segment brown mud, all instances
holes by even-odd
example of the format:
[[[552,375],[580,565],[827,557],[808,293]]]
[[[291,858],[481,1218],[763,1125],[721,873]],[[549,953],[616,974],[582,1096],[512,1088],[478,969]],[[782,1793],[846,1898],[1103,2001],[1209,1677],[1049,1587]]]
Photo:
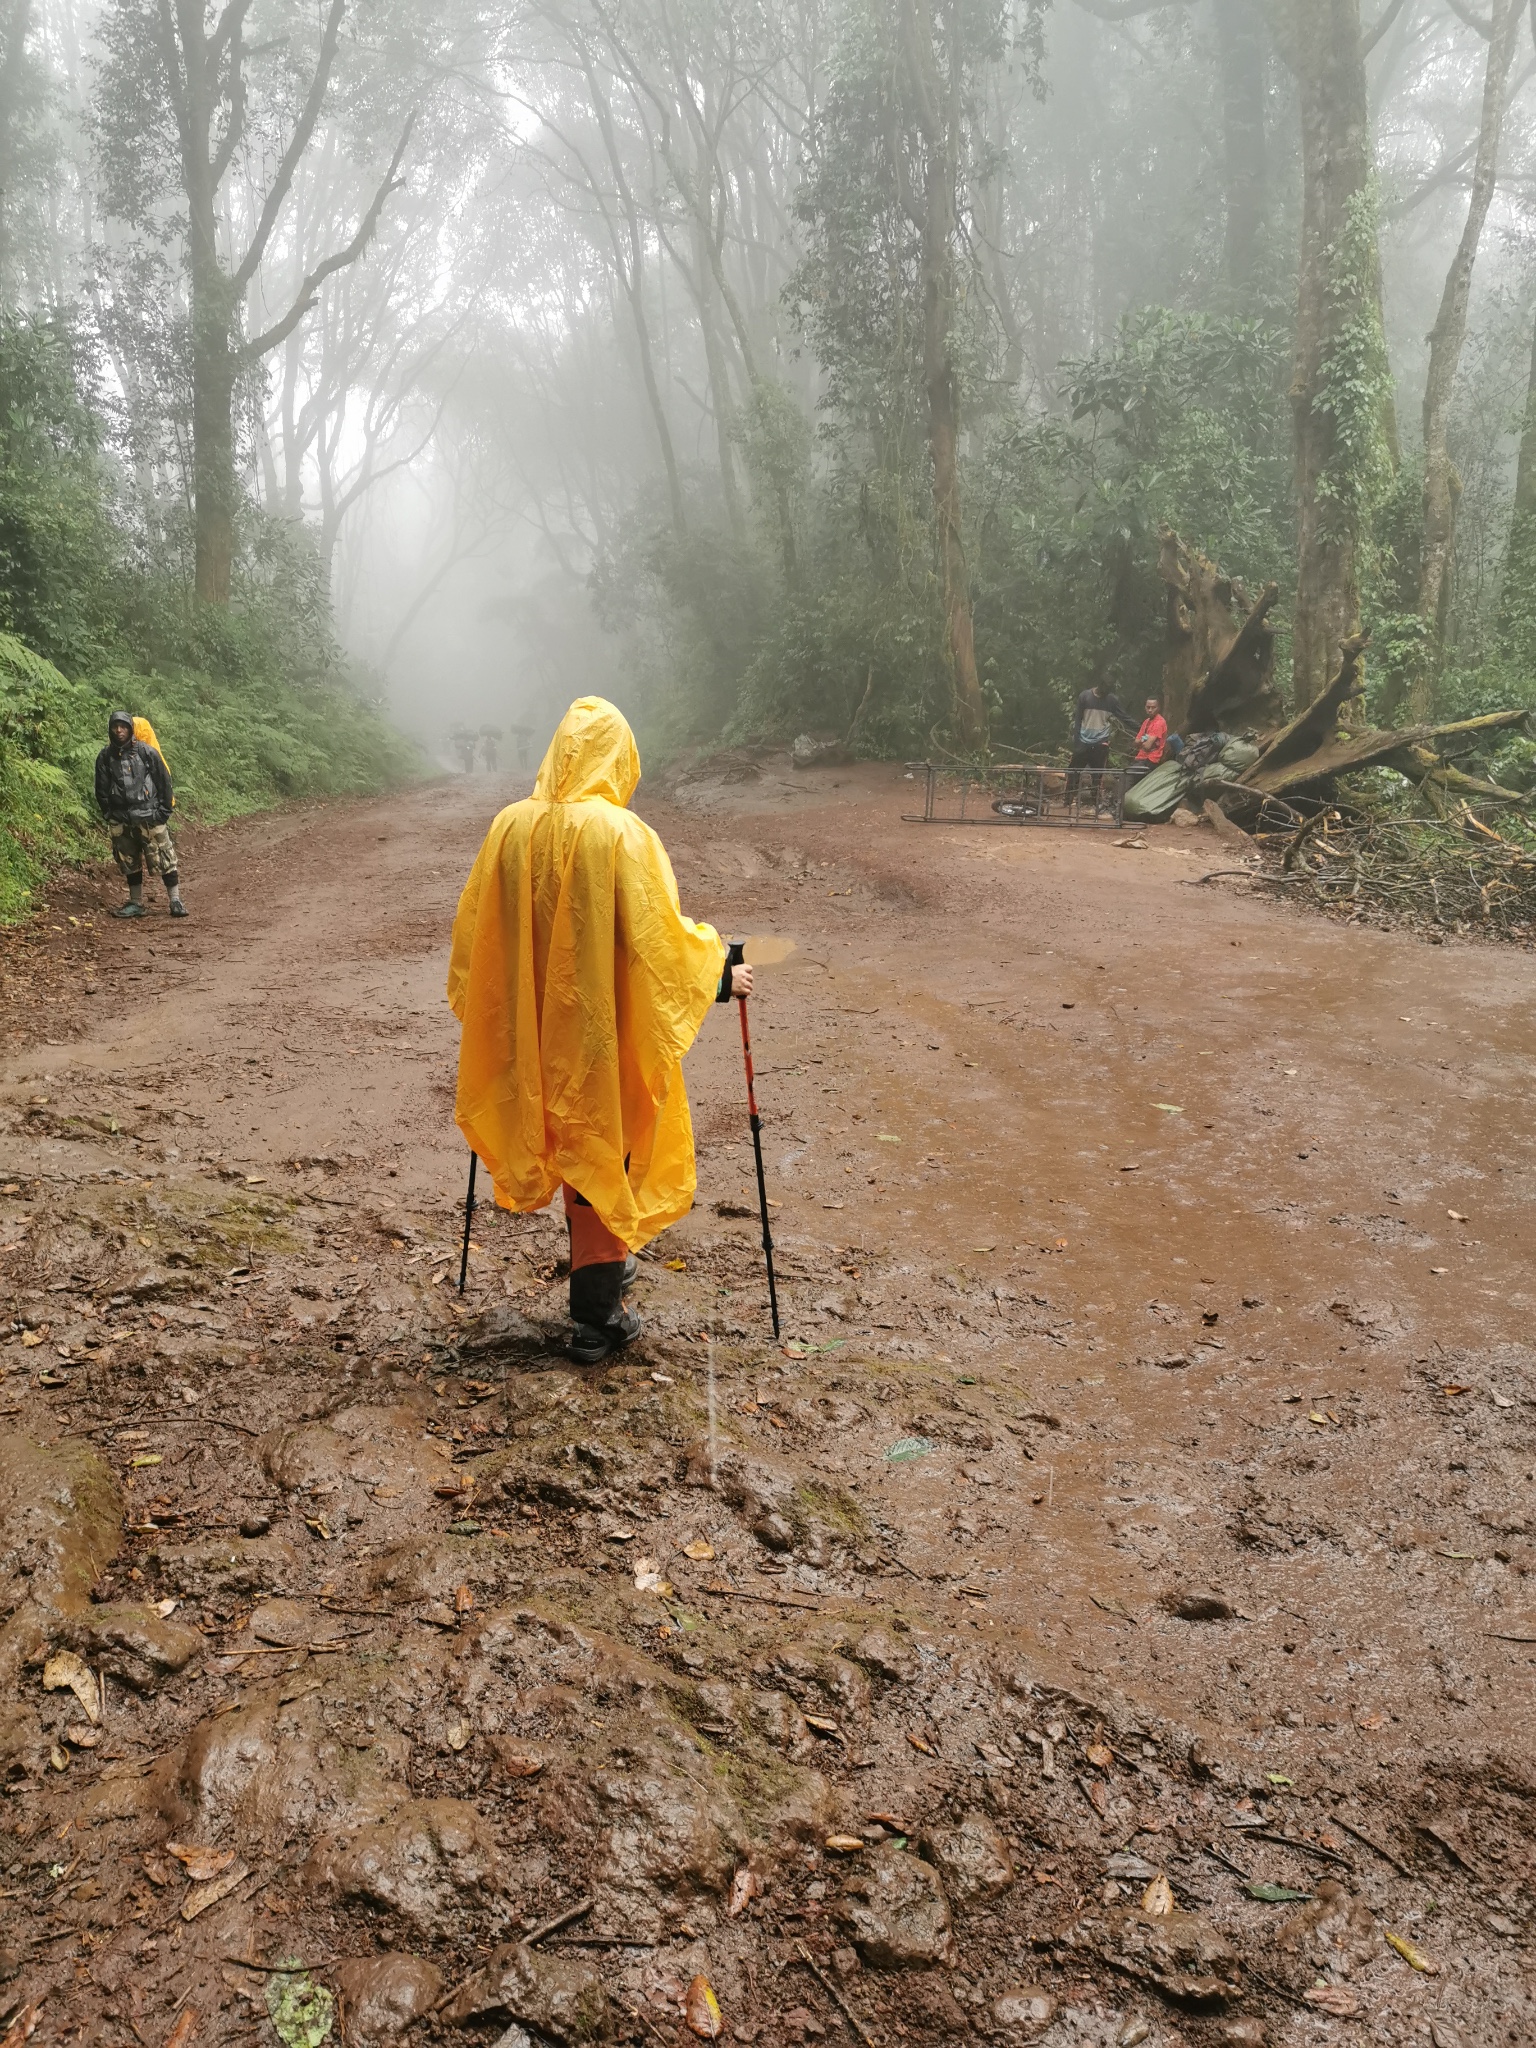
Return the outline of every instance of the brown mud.
[[[565,1365],[560,1224],[479,1210],[467,1295],[454,1291],[466,1154],[450,1122],[456,1036],[441,990],[455,895],[493,807],[525,786],[483,778],[187,835],[188,923],[111,924],[105,873],[60,882],[32,927],[4,938],[0,1088],[1,2025],[7,2042],[299,2041],[298,2008],[346,2042],[690,2041],[716,2027],[740,2042],[992,2039],[1077,2044],[1511,2043],[1535,2039],[1536,1360],[1530,1335],[1536,967],[1529,956],[1311,923],[1190,884],[1222,855],[1210,834],[1150,831],[1144,852],[1060,834],[904,826],[914,789],[889,768],[753,775],[640,799],[669,842],[687,908],[727,929],[796,939],[752,1005],[787,1344],[768,1333],[735,1016],[712,1012],[687,1069],[699,1140],[699,1207],[641,1260],[642,1343],[601,1370]]]

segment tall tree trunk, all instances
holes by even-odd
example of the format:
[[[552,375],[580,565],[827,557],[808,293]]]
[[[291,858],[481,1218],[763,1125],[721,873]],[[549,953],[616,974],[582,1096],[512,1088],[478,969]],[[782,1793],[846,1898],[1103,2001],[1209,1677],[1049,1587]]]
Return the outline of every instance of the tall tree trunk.
[[[1534,326],[1526,405],[1523,416],[1510,529],[1506,549],[1497,619],[1499,650],[1506,656],[1528,656],[1530,624],[1536,593],[1536,326]]]
[[[1409,689],[1409,715],[1416,724],[1429,720],[1443,645],[1446,610],[1450,593],[1456,516],[1461,487],[1447,448],[1447,423],[1466,331],[1472,277],[1480,240],[1497,181],[1507,82],[1523,7],[1520,0],[1493,0],[1480,129],[1467,217],[1445,283],[1437,319],[1429,337],[1430,351],[1423,404],[1424,485],[1418,609],[1424,632]]]
[[[1257,0],[1215,0],[1218,59],[1222,107],[1225,214],[1224,264],[1228,285],[1242,295],[1252,284],[1268,207],[1268,168],[1265,124],[1266,102],[1265,51]]]
[[[903,38],[926,155],[926,181],[918,200],[923,321],[922,373],[926,397],[937,549],[957,726],[964,742],[977,745],[986,737],[986,711],[977,671],[968,563],[964,548],[959,461],[959,391],[952,341],[956,286],[963,68],[958,0],[938,0],[937,19],[934,0],[905,0],[902,16]],[[940,25],[948,47],[942,73],[934,49]]]
[[[1295,482],[1299,548],[1292,649],[1294,702],[1301,707],[1317,699],[1336,670],[1341,644],[1359,630],[1361,545],[1366,537],[1371,466],[1392,433],[1386,412],[1391,397],[1381,337],[1379,261],[1371,187],[1373,165],[1358,0],[1293,0],[1281,17],[1287,29],[1287,55],[1297,75],[1301,117],[1303,211],[1293,383]]]
[[[194,252],[191,293],[192,387],[195,563],[194,584],[197,597],[222,606],[229,602],[235,546],[235,522],[239,496],[234,427],[234,396],[237,361],[231,342],[232,305],[228,279],[217,263],[200,261]]]

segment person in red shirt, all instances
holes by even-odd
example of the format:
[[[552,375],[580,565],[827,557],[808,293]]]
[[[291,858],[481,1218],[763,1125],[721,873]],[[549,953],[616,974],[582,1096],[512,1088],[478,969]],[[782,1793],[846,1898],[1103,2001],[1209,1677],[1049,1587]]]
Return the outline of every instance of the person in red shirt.
[[[1161,713],[1159,700],[1150,696],[1145,701],[1145,716],[1137,733],[1132,775],[1138,780],[1163,761],[1167,745],[1168,725]]]

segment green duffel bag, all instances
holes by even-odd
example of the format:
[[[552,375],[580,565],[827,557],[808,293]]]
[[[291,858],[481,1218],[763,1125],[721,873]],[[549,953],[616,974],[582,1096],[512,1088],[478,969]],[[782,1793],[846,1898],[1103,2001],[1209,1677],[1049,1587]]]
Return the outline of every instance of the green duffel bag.
[[[1125,819],[1143,822],[1159,822],[1171,816],[1189,787],[1190,776],[1178,760],[1166,760],[1127,790],[1124,805]]]

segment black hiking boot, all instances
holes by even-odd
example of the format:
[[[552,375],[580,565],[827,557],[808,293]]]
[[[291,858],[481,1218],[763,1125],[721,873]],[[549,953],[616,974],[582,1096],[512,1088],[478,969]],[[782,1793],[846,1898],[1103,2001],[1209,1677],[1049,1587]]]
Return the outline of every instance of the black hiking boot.
[[[595,1365],[639,1336],[643,1328],[642,1321],[634,1311],[624,1307],[618,1319],[599,1328],[583,1324],[575,1324],[567,1349],[572,1362],[582,1365]]]
[[[130,901],[118,907],[108,914],[120,919],[139,919],[145,917],[147,913],[143,904]]]
[[[179,896],[170,900],[169,909],[171,918],[185,918],[189,915],[187,908]]]

